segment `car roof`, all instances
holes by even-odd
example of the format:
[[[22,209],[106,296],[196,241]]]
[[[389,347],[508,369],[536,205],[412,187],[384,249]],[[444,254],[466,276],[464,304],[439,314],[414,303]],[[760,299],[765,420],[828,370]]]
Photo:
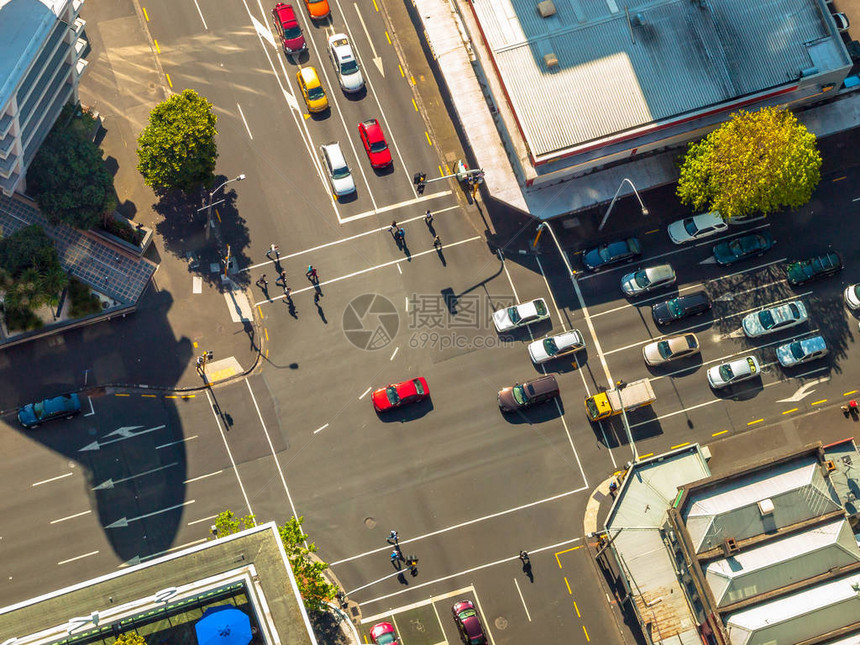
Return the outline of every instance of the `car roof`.
[[[338,33],[329,37],[328,42],[331,46],[333,46],[338,56],[347,56],[348,58],[352,58],[352,53],[348,38],[344,33]]]
[[[534,391],[535,394],[541,394],[559,389],[555,376],[551,374],[547,374],[523,383],[524,388],[530,386]]]
[[[692,218],[698,226],[705,225],[711,223],[725,222],[719,211],[709,211],[711,212],[700,213],[693,216]]]
[[[305,84],[309,85],[313,83],[320,83],[319,77],[314,67],[310,66],[301,68],[299,72],[304,80]]]
[[[674,270],[671,265],[667,263],[667,264],[656,265],[645,268],[646,274],[653,278],[662,278],[674,275]]]
[[[705,303],[709,301],[706,291],[699,291],[692,293],[679,296],[675,299],[684,305],[697,304],[701,302],[705,302]]]
[[[284,24],[291,22],[296,22],[295,13],[291,5],[282,3],[278,3],[275,8],[279,20]]]
[[[812,337],[806,338],[799,341],[802,348],[805,352],[813,352],[827,349],[826,342],[824,338],[821,335],[817,335]]]
[[[377,119],[369,119],[362,122],[362,124],[365,128],[369,136],[370,134],[377,135],[382,139],[382,130],[380,125]]]

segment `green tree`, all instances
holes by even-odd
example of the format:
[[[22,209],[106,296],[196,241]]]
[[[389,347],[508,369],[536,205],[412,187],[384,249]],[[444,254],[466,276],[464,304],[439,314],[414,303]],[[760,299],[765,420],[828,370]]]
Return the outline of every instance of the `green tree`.
[[[147,184],[159,192],[177,187],[187,194],[204,186],[212,186],[215,166],[218,155],[215,139],[217,118],[209,101],[192,90],[188,89],[157,105],[150,114],[149,123],[138,137],[138,168]]]
[[[216,518],[215,523],[215,533],[216,537],[221,537],[233,534],[252,527],[256,526],[255,515],[247,515],[238,519],[231,510],[222,511]]]
[[[698,210],[718,210],[725,218],[742,217],[757,213],[769,214],[785,207],[796,208],[808,202],[820,180],[821,159],[816,143],[816,137],[788,110],[767,106],[755,112],[740,111],[700,141],[691,143],[681,164],[677,192],[681,202]]]
[[[127,632],[120,635],[116,640],[114,645],[146,645],[146,640],[141,636],[135,632]]]
[[[64,223],[70,226],[86,230],[91,228],[115,210],[117,203],[112,175],[105,166],[101,149],[90,140],[86,132],[91,129],[95,121],[86,113],[74,116],[75,106],[67,105],[40,148],[28,170],[27,179],[29,189],[40,209],[52,224]]]

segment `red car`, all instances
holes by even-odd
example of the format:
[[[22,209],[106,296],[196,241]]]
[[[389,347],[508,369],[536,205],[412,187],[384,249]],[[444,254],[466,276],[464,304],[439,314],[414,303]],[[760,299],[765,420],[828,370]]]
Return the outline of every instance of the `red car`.
[[[454,604],[452,608],[452,612],[463,642],[473,645],[486,645],[488,641],[485,635],[483,627],[472,602],[465,599]]]
[[[384,168],[392,164],[392,157],[380,124],[377,119],[370,119],[358,124],[358,130],[363,144],[371,164],[372,168]]]
[[[307,46],[306,42],[291,5],[279,2],[273,9],[272,13],[275,29],[282,43],[285,53],[290,54],[298,53],[306,50]]]
[[[372,399],[374,407],[377,412],[384,412],[405,405],[425,400],[429,397],[429,388],[423,376],[400,383],[389,385],[373,392]]]
[[[393,625],[387,622],[383,622],[373,626],[370,631],[371,638],[374,644],[379,645],[399,645]]]

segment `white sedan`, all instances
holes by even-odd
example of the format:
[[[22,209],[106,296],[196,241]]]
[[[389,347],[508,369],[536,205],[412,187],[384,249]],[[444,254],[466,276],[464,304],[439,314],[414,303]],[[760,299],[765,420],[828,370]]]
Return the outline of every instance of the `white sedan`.
[[[686,334],[671,336],[661,340],[650,343],[643,348],[643,357],[646,364],[650,366],[659,366],[669,362],[697,354],[700,351],[699,346],[699,341],[694,333],[688,333]]]
[[[498,332],[506,332],[514,329],[532,324],[549,318],[550,316],[547,305],[544,299],[540,298],[531,301],[522,303],[503,309],[493,312],[493,318],[494,326]]]
[[[576,352],[584,348],[585,344],[581,332],[575,329],[574,330],[535,341],[529,344],[528,349],[529,354],[534,364],[541,364],[562,356]]]
[[[706,212],[674,222],[668,226],[668,235],[674,244],[683,244],[701,239],[724,231],[729,227],[718,211]]]
[[[739,382],[753,378],[759,374],[761,367],[755,356],[748,356],[715,366],[711,368],[707,371],[707,379],[712,388],[719,389],[733,384]]]
[[[749,337],[757,337],[769,334],[801,324],[808,320],[808,314],[805,306],[801,300],[787,303],[749,314],[742,319],[743,332]]]
[[[855,310],[860,309],[860,283],[850,285],[844,290],[843,294],[845,303],[850,309]]]

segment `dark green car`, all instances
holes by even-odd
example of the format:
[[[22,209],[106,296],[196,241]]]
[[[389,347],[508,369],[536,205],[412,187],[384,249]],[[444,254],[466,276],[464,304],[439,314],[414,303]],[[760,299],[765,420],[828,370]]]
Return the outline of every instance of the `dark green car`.
[[[774,241],[769,232],[754,233],[719,243],[713,247],[713,255],[719,265],[729,265],[747,258],[760,255],[772,248]]]
[[[788,263],[785,267],[786,276],[789,284],[793,286],[797,286],[813,280],[833,275],[842,270],[843,266],[841,256],[835,252],[830,252],[802,260],[800,260]]]

